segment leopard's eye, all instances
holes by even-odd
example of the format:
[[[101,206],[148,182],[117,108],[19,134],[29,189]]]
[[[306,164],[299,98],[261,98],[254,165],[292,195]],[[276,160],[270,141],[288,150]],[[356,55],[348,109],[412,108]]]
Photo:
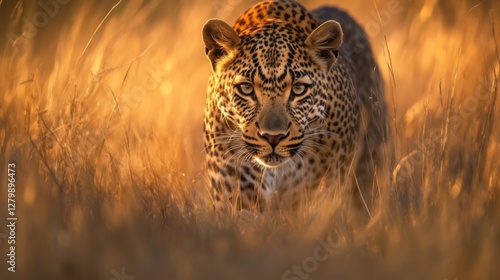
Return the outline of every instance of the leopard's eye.
[[[296,83],[298,84],[294,84],[292,87],[291,93],[296,97],[304,95],[307,91],[309,87],[309,85],[302,83]]]
[[[252,84],[245,82],[235,85],[235,86],[239,94],[246,96],[249,96],[253,94],[254,92],[254,88]]]

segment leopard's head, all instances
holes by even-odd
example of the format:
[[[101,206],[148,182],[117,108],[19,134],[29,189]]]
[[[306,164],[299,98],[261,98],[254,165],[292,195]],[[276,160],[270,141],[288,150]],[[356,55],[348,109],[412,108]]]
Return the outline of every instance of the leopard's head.
[[[314,29],[310,34],[288,22],[280,20],[266,20],[238,33],[226,23],[217,19],[207,21],[203,29],[203,38],[206,49],[206,54],[211,64],[212,70],[209,93],[229,128],[236,131],[241,140],[239,149],[244,150],[246,155],[250,156],[258,163],[266,167],[278,167],[295,156],[312,151],[313,143],[305,144],[308,136],[321,132],[316,130],[321,124],[324,117],[327,94],[336,84],[328,74],[336,62],[343,35],[340,25],[335,21],[327,21]]]

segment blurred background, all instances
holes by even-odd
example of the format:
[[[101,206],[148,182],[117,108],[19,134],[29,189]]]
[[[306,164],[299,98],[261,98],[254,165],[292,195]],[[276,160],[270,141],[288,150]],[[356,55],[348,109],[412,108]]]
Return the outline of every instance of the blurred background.
[[[204,163],[202,121],[209,67],[201,37],[202,25],[214,16],[231,24],[243,11],[259,1],[230,0],[190,1],[88,1],[76,0],[0,1],[0,224],[7,224],[7,163],[16,163],[16,273],[7,272],[7,228],[0,226],[0,279],[191,279],[499,279],[500,273],[497,263],[500,256],[500,187],[498,78],[500,73],[498,43],[500,1],[453,0],[298,1],[309,9],[325,5],[335,5],[347,10],[365,29],[384,77],[396,152],[396,163],[392,170],[393,185],[380,191],[384,200],[373,209],[374,217],[367,227],[354,227],[348,211],[335,204],[312,204],[299,213],[271,212],[247,219],[235,214],[218,221],[211,207]],[[315,256],[317,248],[328,254],[325,259]]]

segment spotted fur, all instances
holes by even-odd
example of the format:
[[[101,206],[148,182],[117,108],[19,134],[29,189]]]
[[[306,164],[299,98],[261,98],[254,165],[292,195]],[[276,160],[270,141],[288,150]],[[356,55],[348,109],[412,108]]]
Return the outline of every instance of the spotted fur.
[[[371,190],[376,167],[382,163],[381,147],[388,139],[387,117],[381,77],[365,34],[358,24],[346,13],[333,7],[324,7],[310,12],[294,1],[284,0],[262,2],[253,6],[237,19],[233,27],[220,20],[208,20],[203,29],[203,37],[212,69],[209,81],[204,123],[206,160],[214,198],[217,207],[233,205],[239,208],[258,208],[277,199],[295,202],[300,200],[304,190],[315,190],[322,182],[327,186],[361,185]]]

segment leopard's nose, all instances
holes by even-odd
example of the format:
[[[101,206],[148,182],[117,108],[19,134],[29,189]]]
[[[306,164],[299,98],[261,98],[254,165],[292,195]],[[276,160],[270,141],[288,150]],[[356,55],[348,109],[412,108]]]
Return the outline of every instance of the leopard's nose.
[[[258,132],[258,136],[263,139],[271,145],[273,149],[284,139],[289,135],[289,133],[285,134],[282,133],[278,134],[274,134],[266,133],[260,134],[262,133]]]

